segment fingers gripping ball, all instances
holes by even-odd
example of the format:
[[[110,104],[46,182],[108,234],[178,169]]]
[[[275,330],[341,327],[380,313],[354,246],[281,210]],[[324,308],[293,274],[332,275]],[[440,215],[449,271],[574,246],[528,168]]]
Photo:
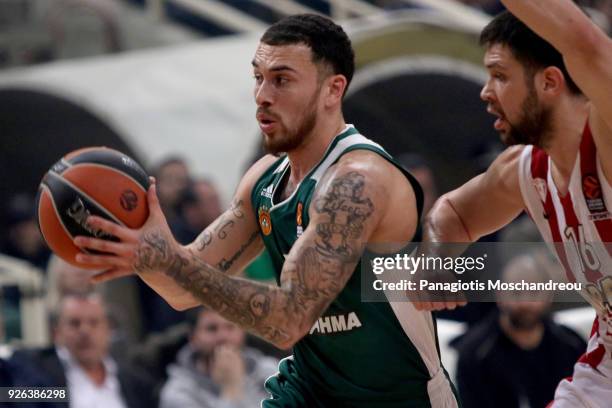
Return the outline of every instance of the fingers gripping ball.
[[[71,264],[84,268],[95,269],[94,266],[77,262],[75,258],[78,253],[87,251],[74,246],[73,238],[80,235],[107,239],[116,242],[116,238],[92,227],[86,221],[88,216],[95,215],[130,228],[140,228],[148,218],[147,191],[149,184],[148,176],[138,163],[123,153],[104,147],[91,147],[71,152],[55,163],[45,175],[39,187],[37,199],[37,215],[40,230],[49,247],[60,257]]]

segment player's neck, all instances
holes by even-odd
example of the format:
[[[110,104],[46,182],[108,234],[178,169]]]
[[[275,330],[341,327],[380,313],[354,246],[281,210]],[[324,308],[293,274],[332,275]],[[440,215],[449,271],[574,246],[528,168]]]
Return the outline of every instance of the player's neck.
[[[291,168],[290,183],[296,186],[314,166],[320,161],[334,137],[343,131],[346,126],[343,116],[340,114],[326,120],[322,120],[317,123],[309,135],[306,136],[304,143],[297,148],[288,153],[289,160]]]
[[[548,145],[544,148],[553,161],[555,169],[561,177],[569,179],[577,156],[584,129],[585,124],[588,117],[588,105],[583,98],[568,98],[558,105],[559,106],[553,114],[553,134]]]

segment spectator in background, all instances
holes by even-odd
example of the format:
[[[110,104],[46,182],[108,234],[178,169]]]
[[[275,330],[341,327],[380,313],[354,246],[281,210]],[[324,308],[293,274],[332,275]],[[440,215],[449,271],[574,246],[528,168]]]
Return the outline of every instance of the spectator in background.
[[[156,165],[152,174],[156,177],[156,188],[162,210],[170,226],[177,229],[176,225],[182,223],[180,209],[182,199],[191,184],[191,176],[187,164],[181,156],[168,156]],[[184,314],[173,309],[151,289],[138,278],[137,284],[141,302],[145,334],[158,333],[184,321]]]
[[[90,293],[93,289],[93,284],[90,279],[95,272],[79,268],[64,261],[55,255],[51,255],[47,268],[47,289],[46,302],[49,310],[57,310],[61,301],[66,295],[73,294],[85,294]]]
[[[49,258],[50,252],[43,240],[36,221],[34,206],[34,198],[27,194],[18,194],[9,199],[7,214],[7,239],[2,250],[6,255],[25,260],[31,263],[37,267],[44,270]]]
[[[222,213],[222,209],[219,194],[214,184],[210,181],[206,179],[200,179],[192,183],[188,188],[184,190],[179,199],[177,205],[177,212],[179,216],[170,226],[178,241],[183,244],[187,244],[191,242],[211,223]]]
[[[457,381],[464,408],[493,407],[500,408],[545,407],[553,398],[556,387],[561,379],[571,375],[574,364],[585,348],[585,341],[570,329],[556,324],[547,316],[551,304],[550,299],[540,300],[533,294],[529,297],[509,301],[507,291],[502,299],[498,299],[499,313],[495,313],[476,325],[463,336],[453,342],[459,356],[457,371]],[[520,255],[511,260],[503,272],[502,277],[505,282],[544,282],[550,278],[544,271],[548,265],[543,265],[532,256]]]
[[[191,330],[188,344],[179,352],[176,364],[169,368],[169,378],[161,393],[161,408],[231,408],[259,406],[260,401],[266,396],[263,386],[266,379],[277,371],[277,361],[260,353],[256,350],[244,347],[245,333],[235,324],[223,318],[215,311],[201,308],[193,311],[190,317]]]
[[[162,209],[169,223],[173,222],[178,215],[176,208],[182,193],[188,188],[190,181],[190,175],[187,164],[183,158],[176,156],[171,156],[161,161],[155,168],[153,173],[157,182],[156,186],[159,199]]]
[[[415,177],[423,189],[424,196],[422,216],[424,217],[429,211],[439,196],[435,176],[431,167],[424,157],[414,153],[405,153],[400,155],[399,155],[397,159],[401,165]]]
[[[23,379],[24,383],[14,385],[68,387],[71,408],[149,408],[158,406],[151,381],[146,374],[141,373],[119,361],[115,361],[109,354],[110,330],[106,307],[101,297],[97,294],[69,294],[60,301],[54,329],[54,347],[43,349],[22,350],[15,352],[10,363],[23,367],[35,367],[37,375],[27,379]],[[54,405],[60,407],[68,407],[67,403]]]
[[[128,277],[127,279],[101,284],[98,288],[107,305],[109,321],[111,326],[111,348],[113,355],[118,357],[126,355],[129,344],[140,338],[141,334],[141,314],[140,305],[138,301],[137,282],[134,278]],[[97,273],[96,271],[82,269],[66,262],[55,255],[51,255],[47,269],[47,288],[46,303],[49,310],[57,310],[62,299],[69,295],[87,295],[95,289],[91,281],[91,276]]]

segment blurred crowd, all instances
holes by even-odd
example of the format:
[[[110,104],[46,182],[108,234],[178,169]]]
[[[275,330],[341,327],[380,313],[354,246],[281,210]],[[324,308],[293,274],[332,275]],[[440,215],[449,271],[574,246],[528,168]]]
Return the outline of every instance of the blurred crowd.
[[[147,9],[147,5],[156,3],[140,0],[1,0],[0,5],[0,68],[42,63],[60,59],[85,57],[189,41],[204,37],[232,34],[236,32],[230,28],[211,23],[168,2],[163,12]],[[578,4],[586,7],[592,16],[601,26],[610,32],[612,17],[612,4],[607,0],[576,0]],[[247,2],[226,1],[227,6],[236,8],[245,14],[269,23],[278,19],[281,15],[271,9],[264,10]],[[361,0],[385,10],[396,10],[423,6],[423,2],[406,0]],[[504,9],[498,0],[455,0],[492,15]],[[298,2],[315,11],[331,14],[332,3],[338,5],[342,3],[317,0],[302,0]],[[166,15],[166,21],[149,19],[157,12]]]

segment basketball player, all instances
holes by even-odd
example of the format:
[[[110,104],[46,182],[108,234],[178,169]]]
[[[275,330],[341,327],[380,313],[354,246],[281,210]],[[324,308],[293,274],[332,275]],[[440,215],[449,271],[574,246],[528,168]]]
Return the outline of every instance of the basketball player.
[[[101,279],[123,275],[133,270],[174,307],[182,309],[202,304],[280,348],[293,348],[293,356],[281,362],[278,374],[265,382],[271,398],[263,402],[263,407],[457,407],[457,402],[438,355],[435,324],[430,312],[417,312],[411,304],[361,303],[360,258],[371,243],[410,241],[415,233],[422,205],[422,192],[416,181],[379,146],[345,123],[340,105],[354,71],[354,55],[350,42],[343,29],[324,17],[299,14],[282,20],[265,31],[252,61],[255,85],[256,116],[268,151],[274,154],[287,153],[279,158],[269,155],[254,164],[242,179],[230,208],[191,244],[183,248],[173,239],[157,201],[154,185],[147,194],[151,216],[140,230],[130,230],[91,216],[89,222],[122,240],[118,243],[80,237],[74,241],[81,247],[108,252],[113,255],[82,255],[77,259],[111,269]],[[274,262],[278,287],[251,281],[235,276],[266,247]]]
[[[497,158],[487,171],[439,200],[429,215],[424,228],[426,240],[442,242],[471,242],[504,226],[525,209],[564,266],[568,279],[586,284],[585,297],[595,307],[597,314],[587,352],[575,366],[573,378],[562,381],[555,394],[554,407],[608,407],[612,402],[612,308],[612,219],[609,211],[612,205],[612,41],[569,0],[501,0],[510,11],[497,16],[481,33],[481,42],[487,47],[484,62],[490,74],[480,96],[488,103],[487,111],[498,117],[493,126],[510,147]],[[452,302],[418,305],[419,309],[436,309],[453,306]]]

